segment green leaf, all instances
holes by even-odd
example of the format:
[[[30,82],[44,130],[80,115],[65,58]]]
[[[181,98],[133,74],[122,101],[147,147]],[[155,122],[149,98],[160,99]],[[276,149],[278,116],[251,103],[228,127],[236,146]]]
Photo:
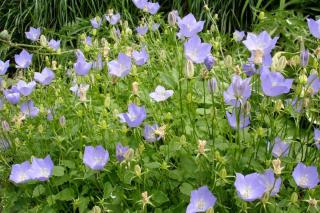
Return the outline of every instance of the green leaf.
[[[38,185],[34,188],[33,192],[32,197],[37,197],[44,193],[45,191],[45,189],[43,185]]]
[[[87,212],[86,210],[87,210],[88,205],[90,201],[88,197],[80,197],[79,200],[79,204],[80,202],[79,207],[79,211],[80,213]]]
[[[71,188],[67,188],[63,190],[62,191],[55,195],[55,199],[58,200],[65,201],[72,200],[74,197],[74,190]]]
[[[56,176],[63,176],[64,174],[64,172],[65,168],[61,166],[54,166],[53,171],[53,175]]]
[[[181,193],[186,195],[189,196],[190,196],[191,191],[193,190],[193,186],[191,184],[187,183],[183,183],[179,188]]]
[[[166,202],[170,201],[169,200],[167,196],[164,192],[160,191],[156,191],[152,193],[152,200],[155,205],[159,206]]]
[[[160,168],[161,164],[158,162],[152,162],[150,163],[146,163],[145,166],[146,168],[153,169]]]
[[[65,165],[63,166],[67,167],[71,169],[75,168],[75,163],[73,161],[69,160],[61,160],[61,165]]]

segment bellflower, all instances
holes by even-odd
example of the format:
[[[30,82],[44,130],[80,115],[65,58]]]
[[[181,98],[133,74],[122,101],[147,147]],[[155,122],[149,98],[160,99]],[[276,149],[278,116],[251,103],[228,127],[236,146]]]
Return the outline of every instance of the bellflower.
[[[204,64],[207,70],[210,71],[215,63],[215,61],[214,57],[210,54],[205,58],[204,63]]]
[[[144,9],[148,2],[146,1],[148,0],[132,0],[136,7],[140,9]]]
[[[53,119],[53,114],[51,109],[48,109],[47,112],[47,120],[52,121]]]
[[[0,75],[4,75],[9,67],[9,60],[8,60],[4,62],[1,60],[0,61]]]
[[[237,119],[235,110],[234,109],[231,115],[229,112],[226,112],[227,119],[229,124],[233,129],[237,129]],[[247,127],[250,123],[250,121],[249,116],[245,116],[245,118],[242,112],[239,117],[239,129],[242,129]]]
[[[48,42],[48,46],[54,50],[55,51],[57,51],[60,47],[60,40],[56,40],[52,39]]]
[[[318,149],[320,149],[320,130],[316,128],[314,128],[314,138],[315,144]]]
[[[16,104],[18,103],[20,99],[20,95],[19,91],[16,86],[14,86],[10,89],[4,90],[4,95],[8,102],[12,104]]]
[[[135,63],[139,66],[140,66],[144,64],[148,61],[149,56],[148,53],[147,53],[145,48],[142,48],[140,52],[135,50],[132,53],[133,59],[134,57]]]
[[[236,188],[238,196],[245,201],[251,202],[257,199],[261,199],[266,189],[264,185],[262,184],[261,177],[258,173],[255,173],[249,174],[245,176],[239,173],[236,173],[236,179],[234,185]]]
[[[283,94],[289,93],[290,90],[293,82],[293,79],[285,79],[281,73],[277,72],[271,72],[268,70],[266,70],[262,72],[260,78],[262,85],[262,89],[265,95],[273,97]]]
[[[54,72],[50,69],[46,67],[42,70],[42,72],[41,73],[37,72],[35,72],[34,77],[34,79],[38,82],[43,85],[49,85],[55,77],[55,76]]]
[[[77,60],[75,64],[74,62],[74,67],[75,71],[78,75],[83,76],[87,75],[92,66],[92,63],[90,63],[86,62],[86,60],[82,52],[79,50],[77,53]]]
[[[275,143],[272,150],[272,155],[276,158],[283,157],[287,156],[289,152],[290,144],[286,143],[282,141],[280,141],[282,140],[278,137],[275,138]]]
[[[25,34],[27,38],[28,39],[34,42],[38,40],[40,36],[41,32],[40,28],[36,28],[30,27],[28,32],[25,32]]]
[[[320,39],[320,20],[318,20],[316,21],[310,18],[311,19],[307,19],[307,21],[310,33],[316,38]]]
[[[216,198],[211,192],[208,188],[208,186],[203,186],[195,190],[191,191],[190,202],[187,208],[186,213],[190,213],[203,212],[207,211],[210,208],[214,206],[216,202]]]
[[[29,162],[30,161],[26,161],[20,164],[14,164],[12,167],[11,172],[9,178],[10,181],[12,181],[17,184],[24,183],[32,179],[31,178],[29,175],[29,172],[28,172],[31,166]]]
[[[34,81],[32,81],[28,83],[24,82],[26,81],[20,80],[19,80],[17,84],[16,85],[16,86],[20,93],[21,94],[24,96],[29,96],[32,92],[35,86],[36,86],[36,82]]]
[[[312,74],[308,77],[307,82],[308,87],[312,88],[312,95],[313,95],[317,94],[320,88],[320,80],[318,76],[316,75],[318,74]]]
[[[140,125],[146,117],[146,113],[145,108],[144,106],[140,107],[132,103],[128,105],[128,111],[129,112],[125,113],[118,114],[121,123],[127,122],[125,123],[127,123],[129,127],[136,127]]]
[[[28,173],[32,180],[46,181],[47,180],[52,176],[53,170],[54,165],[52,160],[51,159],[50,155],[47,155],[44,159],[32,157],[32,163]]]
[[[311,189],[315,188],[318,184],[319,183],[319,179],[317,169],[317,167],[313,166],[307,166],[300,162],[301,163],[298,163],[293,172],[292,175],[297,185],[302,188],[306,188]]]
[[[239,107],[240,105],[244,105],[248,99],[251,95],[251,88],[250,84],[251,78],[249,78],[241,79],[241,77],[237,75],[234,75],[232,78],[232,82],[228,88],[227,91],[224,92],[224,99],[226,104],[236,107]]]
[[[157,124],[150,125],[146,124],[144,128],[144,137],[146,141],[151,142],[159,141],[162,138],[159,136],[157,136],[155,131],[159,128]]]
[[[148,26],[146,25],[141,26],[143,25],[139,26],[136,28],[136,31],[139,35],[144,36],[148,31]]]
[[[120,20],[121,16],[120,13],[116,13],[116,14],[109,15],[105,15],[105,19],[112,25],[116,25]]]
[[[249,77],[253,75],[259,71],[255,68],[255,64],[251,62],[247,63],[249,64],[244,64],[242,65],[242,69],[247,76]]]
[[[122,146],[122,144],[121,143],[117,143],[116,148],[116,157],[119,162],[121,162],[125,160],[125,156],[127,152],[129,149],[129,147],[127,146]]]
[[[108,151],[104,149],[101,145],[99,145],[95,147],[91,146],[86,146],[84,152],[83,159],[83,163],[87,166],[93,170],[103,170],[103,169],[109,160],[109,155]]]
[[[31,100],[26,102],[21,105],[20,110],[24,115],[32,117],[36,117],[38,114],[40,110],[38,110],[40,109],[34,106],[34,102]]]
[[[208,55],[210,55],[211,49],[212,46],[210,44],[206,43],[201,43],[201,40],[199,36],[195,35],[194,36],[190,38],[187,42],[184,43],[184,52],[187,59],[191,60],[195,63],[199,64],[204,62]]]
[[[120,77],[124,77],[129,74],[129,73],[131,69],[131,58],[125,54],[121,53],[119,53],[118,58],[119,59],[108,62],[108,64],[109,74],[115,76]]]
[[[159,3],[157,2],[158,3],[147,2],[145,6],[147,12],[153,15],[157,13],[160,7]]]
[[[149,94],[149,95],[154,101],[159,102],[167,100],[168,98],[172,96],[174,92],[172,91],[174,90],[167,90],[162,86],[158,85],[155,90],[155,91]]]
[[[308,65],[309,57],[309,52],[308,50],[304,50],[300,52],[300,63],[302,67],[306,67]]]
[[[238,42],[242,41],[245,35],[244,31],[240,31],[236,30],[235,31],[233,34],[233,39],[237,42]]]
[[[203,30],[204,22],[205,21],[201,21],[197,22],[193,14],[189,13],[189,14],[182,18],[183,19],[178,20],[178,25],[180,30],[179,33],[180,34],[185,37],[192,37]]]
[[[21,54],[15,54],[14,59],[15,57],[16,68],[19,68],[24,69],[29,67],[32,61],[32,54],[30,54],[24,49],[19,53]]]
[[[100,27],[102,24],[102,19],[99,17],[94,17],[96,18],[92,18],[90,21],[91,24],[94,29],[96,29],[100,28]]]
[[[92,46],[92,38],[89,36],[87,36],[85,40],[85,44],[89,46]],[[83,59],[85,60],[84,57]]]
[[[261,179],[261,183],[265,186],[265,192],[271,193],[270,194],[270,196],[275,196],[280,191],[281,181],[281,177],[275,179],[274,173],[272,169],[267,169],[264,173],[260,175]]]

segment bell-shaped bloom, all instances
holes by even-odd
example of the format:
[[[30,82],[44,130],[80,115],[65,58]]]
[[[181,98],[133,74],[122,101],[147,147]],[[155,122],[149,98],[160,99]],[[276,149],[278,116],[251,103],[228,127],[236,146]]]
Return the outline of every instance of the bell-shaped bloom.
[[[29,170],[31,166],[29,162],[30,161],[26,161],[20,164],[15,164],[12,166],[11,173],[10,172],[9,180],[12,181],[17,184],[24,183],[32,179],[31,178],[29,175]]]
[[[144,64],[148,61],[149,57],[148,53],[147,53],[145,48],[142,48],[140,52],[135,50],[132,53],[132,57],[134,58],[135,62],[138,66],[140,66]]]
[[[35,180],[44,181],[49,180],[53,173],[53,169],[54,165],[52,160],[51,159],[50,155],[47,155],[44,159],[38,158],[33,157],[32,160],[31,168],[29,170],[29,174],[31,178],[31,179]]]
[[[199,21],[197,22],[193,14],[189,13],[189,14],[182,18],[183,19],[178,20],[178,24],[179,28],[180,29],[179,34],[185,37],[192,37],[203,30],[204,25],[204,21]]]
[[[159,128],[157,124],[150,125],[146,124],[144,128],[144,136],[145,140],[149,142],[153,142],[157,141],[161,139],[161,136],[159,136],[156,134],[156,130]]]
[[[55,76],[54,72],[50,69],[46,67],[42,70],[42,72],[41,73],[37,72],[35,72],[34,77],[34,79],[38,82],[43,85],[49,85],[55,77]]]
[[[206,69],[210,71],[215,63],[215,61],[214,57],[210,54],[205,58],[204,62],[204,66],[205,64]]]
[[[314,138],[315,144],[318,149],[320,149],[320,130],[316,128],[314,128]]]
[[[30,27],[28,32],[25,32],[25,34],[27,38],[28,39],[34,42],[38,40],[39,40],[39,39],[41,32],[40,28],[36,28]]]
[[[307,20],[307,21],[310,33],[316,38],[320,39],[320,20],[318,20],[316,21],[310,18],[308,19]]]
[[[147,2],[145,6],[146,11],[149,13],[153,15],[157,13],[160,7],[159,3],[158,2],[154,3],[150,2]]]
[[[4,75],[9,67],[9,60],[8,60],[4,62],[1,60],[0,61],[0,75]]]
[[[121,162],[125,160],[125,156],[129,149],[129,147],[127,146],[122,146],[122,144],[121,143],[117,143],[116,148],[116,157],[119,162]]]
[[[148,26],[146,25],[141,26],[143,25],[139,26],[136,28],[136,31],[139,35],[144,36],[148,31]]]
[[[89,46],[92,46],[92,38],[89,36],[88,35],[85,39],[85,44]],[[85,60],[84,56],[82,59]]]
[[[190,213],[203,212],[207,211],[210,208],[214,206],[216,202],[216,198],[211,192],[208,188],[208,186],[203,186],[195,190],[191,191],[190,202],[187,208],[186,213]]]
[[[256,173],[249,174],[245,176],[239,173],[236,173],[236,179],[234,185],[236,188],[238,196],[245,201],[246,201],[250,202],[259,199],[261,199],[266,190],[265,186],[261,180],[261,178],[260,174]]]
[[[212,78],[208,80],[208,88],[211,93],[214,93],[217,89],[217,81],[213,76]]]
[[[77,74],[81,76],[83,76],[87,75],[92,66],[92,63],[90,63],[86,62],[86,60],[82,52],[79,50],[77,53],[77,60],[75,64],[74,62],[74,69],[76,73]]]
[[[25,96],[29,96],[32,92],[35,86],[36,86],[36,82],[34,81],[32,81],[28,83],[24,82],[26,81],[20,80],[19,80],[17,84],[16,85],[16,86],[19,91],[21,95]]]
[[[109,74],[114,76],[121,77],[121,78],[124,77],[129,74],[132,65],[131,64],[131,58],[125,54],[121,53],[119,53],[118,58],[119,59],[108,62],[108,64]]]
[[[292,175],[297,185],[302,188],[306,188],[311,189],[315,188],[318,184],[319,183],[319,179],[317,169],[317,167],[313,166],[307,166],[300,162],[301,163],[298,163],[293,172]]]
[[[280,177],[276,179],[275,178],[274,173],[272,169],[267,169],[264,173],[260,175],[262,183],[265,187],[265,192],[270,193],[270,196],[275,196],[280,190],[281,183],[281,179]]]
[[[266,66],[270,66],[272,63],[271,52],[275,45],[279,37],[276,37],[272,39],[269,34],[265,31],[264,31],[257,35],[249,32],[246,38],[243,42],[247,48],[251,53],[251,60],[256,63],[261,63]]]
[[[145,108],[144,106],[140,107],[132,103],[128,105],[128,111],[129,112],[125,113],[118,114],[121,123],[127,123],[129,127],[136,127],[140,125],[146,117],[146,113]]]
[[[144,9],[146,6],[148,2],[147,0],[132,0],[136,7],[140,9]]]
[[[167,90],[162,86],[158,85],[155,90],[155,91],[149,94],[149,95],[154,101],[159,102],[167,100],[168,98],[172,96],[174,92],[172,91],[174,90]]]
[[[293,82],[293,79],[285,79],[283,75],[281,73],[277,72],[271,72],[267,70],[266,70],[262,72],[260,78],[262,85],[262,89],[265,95],[273,97],[283,94],[289,93],[290,90]]]
[[[304,50],[300,52],[300,63],[302,67],[306,67],[308,65],[309,59],[309,52],[308,50]]]
[[[40,109],[34,106],[34,102],[31,100],[26,102],[21,105],[20,110],[24,115],[32,117],[36,117],[38,114],[40,110],[38,110]]]
[[[90,21],[91,24],[94,29],[96,29],[100,28],[100,27],[102,24],[102,19],[99,17],[94,17],[96,18],[92,18]]]
[[[235,110],[234,109],[231,115],[229,112],[226,112],[227,119],[230,126],[234,129],[239,129],[237,128],[241,129],[246,128],[248,125],[249,127],[250,121],[249,116],[244,116],[243,113],[240,114],[239,119],[239,128],[237,122],[237,118]]]
[[[121,17],[120,13],[116,13],[116,14],[109,15],[105,15],[106,22],[107,20],[111,25],[115,25],[119,22]]]
[[[152,26],[152,31],[155,31],[159,29],[160,25],[159,23],[153,23]]]
[[[184,52],[187,59],[191,60],[195,63],[200,64],[198,63],[203,63],[209,54],[210,56],[211,48],[212,47],[210,44],[206,43],[201,43],[201,40],[199,36],[195,35],[196,36],[191,37],[188,41],[184,43]]]
[[[55,51],[57,51],[60,47],[60,40],[56,40],[52,39],[48,42],[48,46]]]
[[[109,155],[108,151],[104,149],[101,145],[99,145],[95,147],[91,146],[86,146],[84,152],[83,159],[83,163],[87,166],[93,170],[103,170],[103,169],[109,160]]]
[[[14,86],[10,89],[4,90],[4,95],[8,102],[12,104],[17,104],[19,102],[20,98],[20,93],[16,86]]]
[[[20,54],[17,54],[13,57],[15,58],[16,68],[19,68],[24,69],[29,67],[32,61],[32,54],[30,54],[24,49],[23,49]]]
[[[238,42],[242,41],[245,35],[244,31],[240,31],[236,30],[235,31],[233,34],[233,39],[237,42]]]
[[[286,143],[282,141],[280,141],[282,140],[278,137],[275,138],[275,143],[272,150],[272,155],[276,158],[283,157],[287,156],[289,152],[290,144]]]
[[[312,88],[312,95],[313,95],[317,94],[320,88],[320,80],[318,76],[316,75],[318,74],[312,74],[308,77],[307,82],[307,86],[310,88]]]
[[[243,79],[239,76],[238,75],[234,75],[232,78],[232,82],[228,88],[227,91],[224,92],[224,99],[226,104],[236,107],[238,107],[245,104],[248,99],[251,95],[251,88],[250,84],[251,78],[247,78]]]

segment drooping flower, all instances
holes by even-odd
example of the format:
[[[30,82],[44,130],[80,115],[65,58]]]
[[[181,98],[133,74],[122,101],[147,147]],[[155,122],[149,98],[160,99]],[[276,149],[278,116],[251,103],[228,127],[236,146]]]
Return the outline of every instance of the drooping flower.
[[[25,34],[27,38],[28,39],[34,42],[38,40],[40,36],[41,32],[40,28],[36,28],[30,27],[28,32],[25,32]]]
[[[15,58],[16,68],[19,68],[24,69],[29,67],[32,61],[32,54],[30,54],[24,49],[23,49],[20,54],[17,54],[13,57]]]
[[[91,146],[86,146],[84,152],[83,159],[83,163],[87,166],[93,170],[103,170],[103,169],[109,160],[109,155],[108,151],[104,149],[101,145],[99,145],[95,147]]]
[[[172,96],[174,92],[172,91],[174,90],[167,90],[162,86],[158,85],[155,90],[155,91],[149,94],[149,95],[154,101],[159,102],[167,100],[168,98]]]
[[[50,69],[46,67],[42,70],[42,72],[41,73],[37,72],[35,72],[34,77],[34,79],[38,82],[43,85],[49,85],[55,77],[55,76],[54,72]]]
[[[38,114],[40,110],[38,110],[40,109],[34,106],[34,102],[31,100],[30,100],[26,102],[21,105],[20,110],[24,115],[32,117],[36,117]]]
[[[152,30],[153,32],[159,29],[160,25],[159,23],[153,23],[152,26]]]
[[[131,69],[131,58],[125,54],[121,53],[119,53],[118,58],[119,59],[108,62],[108,64],[109,74],[115,76],[120,77],[124,77],[129,74],[129,73]]]
[[[16,104],[18,103],[20,99],[20,95],[19,91],[16,86],[14,86],[10,89],[4,90],[4,94],[8,102],[12,104]]]
[[[229,112],[226,112],[227,119],[230,126],[234,129],[238,129],[237,124],[237,118],[235,110],[234,109],[231,115]],[[249,116],[244,116],[242,112],[239,117],[239,129],[242,129],[247,127],[250,123],[250,121]]]
[[[308,77],[307,82],[307,86],[312,89],[312,93],[310,94],[314,95],[317,94],[320,88],[320,80],[318,76],[316,75],[318,74],[312,74]]]
[[[77,56],[77,60],[75,64],[74,62],[74,67],[75,71],[78,75],[83,76],[87,75],[92,66],[92,63],[90,63],[86,62],[86,60],[83,54],[79,49],[76,53]]]
[[[160,140],[161,138],[160,136],[156,135],[156,130],[159,128],[157,124],[150,125],[146,124],[144,128],[144,137],[146,141],[150,142],[154,142]]]
[[[205,64],[206,69],[210,71],[215,63],[215,58],[210,54],[205,58],[204,62],[204,66]]]
[[[275,143],[272,150],[272,155],[276,158],[283,157],[287,156],[289,152],[290,144],[286,143],[282,141],[280,141],[282,140],[278,137],[275,138]]]
[[[262,183],[265,187],[265,192],[270,193],[270,196],[275,196],[280,191],[281,181],[281,177],[280,177],[276,179],[275,178],[274,174],[272,169],[268,169],[262,174],[261,175],[261,179]]]
[[[211,93],[214,93],[216,91],[217,87],[217,82],[216,78],[212,77],[212,78],[208,80],[208,88]]]
[[[147,3],[147,0],[132,0],[136,7],[140,9],[144,9]]]
[[[120,20],[121,16],[120,13],[116,13],[116,14],[109,15],[105,15],[105,19],[112,25],[116,25]]]
[[[16,86],[20,93],[21,94],[24,96],[29,96],[32,92],[35,86],[36,86],[36,82],[34,81],[32,81],[28,83],[24,82],[26,81],[20,80],[19,80]]]
[[[236,188],[238,196],[245,201],[251,202],[257,199],[261,199],[266,189],[264,185],[262,183],[260,174],[256,173],[252,173],[245,176],[239,173],[236,173],[236,180],[234,184]]]
[[[143,25],[139,26],[136,28],[136,31],[139,35],[144,36],[148,31],[148,26],[146,25],[141,26]]]
[[[235,31],[233,34],[233,39],[237,42],[238,42],[242,41],[245,35],[244,31],[240,31],[236,30]]]
[[[9,67],[9,60],[8,60],[4,62],[1,60],[0,61],[0,75],[4,75]]]
[[[211,49],[212,46],[210,44],[206,43],[201,43],[201,40],[199,36],[195,35],[194,36],[190,38],[187,42],[184,43],[184,52],[187,59],[191,60],[195,63],[200,64],[198,63],[203,63],[207,56],[210,55]]]
[[[158,2],[154,3],[150,2],[147,2],[145,6],[146,11],[149,13],[153,15],[157,13],[160,7],[159,3]]]
[[[314,138],[315,144],[318,149],[320,149],[320,130],[316,128],[314,128]]]
[[[317,169],[317,167],[313,166],[307,166],[300,162],[301,163],[298,163],[293,172],[292,175],[297,185],[302,188],[306,188],[311,189],[315,188],[318,184],[319,183],[319,179]]]
[[[145,108],[144,106],[140,107],[132,103],[128,105],[128,111],[129,112],[125,113],[118,114],[121,123],[127,122],[125,123],[127,123],[129,127],[136,127],[140,125],[146,117],[146,113]]]
[[[56,40],[52,39],[48,42],[48,46],[54,50],[55,51],[57,51],[60,47],[60,40]]]
[[[102,24],[102,19],[99,17],[95,17],[91,19],[90,22],[93,28],[96,29],[100,28],[100,27]]]
[[[247,78],[243,79],[239,76],[238,75],[234,75],[232,78],[232,82],[228,88],[227,91],[224,92],[224,99],[226,104],[236,107],[238,107],[242,105],[244,105],[251,95],[251,88],[250,84],[251,78]]]
[[[122,144],[121,143],[117,143],[116,148],[116,157],[119,162],[121,162],[125,160],[125,156],[129,149],[129,147],[127,146],[122,146]]]
[[[304,50],[300,52],[300,63],[302,67],[306,67],[308,65],[309,57],[309,52],[308,50]]]
[[[192,37],[196,35],[198,33],[202,31],[204,25],[204,21],[199,21],[197,22],[193,14],[189,13],[189,14],[182,18],[183,19],[178,20],[178,25],[180,30],[179,33],[180,34],[185,37]]]
[[[135,50],[132,53],[132,57],[134,58],[135,62],[138,66],[140,66],[144,64],[148,61],[149,57],[149,56],[145,48],[142,48],[140,52]]]
[[[78,84],[76,84],[70,88],[71,91],[81,99],[79,100],[83,102],[87,100],[86,97],[87,90],[89,89],[89,85],[87,84],[80,84],[78,87]]]
[[[9,181],[10,180],[17,184],[24,183],[32,179],[31,178],[29,175],[29,172],[28,172],[31,166],[29,162],[30,161],[26,161],[20,164],[14,164],[12,167],[11,172],[9,177]]]
[[[262,89],[265,95],[273,97],[288,93],[290,91],[293,81],[293,79],[285,79],[281,73],[277,72],[271,72],[268,70],[263,70],[260,77],[262,84]]]
[[[308,19],[307,20],[307,21],[310,33],[316,38],[320,39],[320,20],[318,20],[316,21],[310,18]]]
[[[216,198],[211,192],[208,188],[208,186],[203,186],[193,191],[192,190],[190,198],[190,202],[187,208],[186,213],[190,213],[203,212],[207,211],[210,208],[214,206],[216,202]]]
[[[53,170],[54,165],[52,160],[51,159],[50,155],[47,155],[44,159],[33,157],[32,159],[32,163],[28,173],[31,178],[31,179],[36,180],[43,181],[50,180],[48,179],[52,176]]]

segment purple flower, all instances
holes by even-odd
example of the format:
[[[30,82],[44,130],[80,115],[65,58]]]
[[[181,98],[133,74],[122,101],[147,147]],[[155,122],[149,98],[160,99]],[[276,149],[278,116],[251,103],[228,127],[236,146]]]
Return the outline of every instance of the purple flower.
[[[10,89],[4,90],[4,94],[8,102],[12,104],[17,104],[19,102],[20,98],[20,94],[18,89],[14,86]]]
[[[97,57],[97,60],[92,63],[92,67],[93,69],[102,70],[104,66],[104,62],[102,60],[102,55],[99,53]]]
[[[216,198],[211,192],[208,188],[208,186],[203,186],[193,191],[192,190],[190,198],[190,202],[187,208],[186,213],[190,213],[203,212],[207,211],[210,208],[214,206],[216,202]]]
[[[0,75],[4,75],[6,72],[9,66],[9,60],[8,60],[4,62],[1,60],[0,61]]]
[[[91,146],[86,146],[84,152],[83,159],[83,163],[87,166],[93,170],[103,170],[103,169],[109,160],[109,155],[108,151],[104,149],[101,145],[99,145],[95,147]]]
[[[32,81],[28,83],[24,82],[26,81],[20,80],[19,80],[16,86],[20,93],[21,94],[24,96],[29,96],[32,92],[35,86],[36,86],[36,82],[34,81]]]
[[[96,29],[100,28],[100,27],[102,24],[102,19],[100,17],[96,17],[92,19],[91,18],[90,22],[93,28]]]
[[[9,177],[9,181],[10,180],[17,184],[24,183],[30,180],[29,172],[28,172],[31,166],[29,162],[30,161],[26,161],[20,164],[14,164],[12,167],[11,172]]]
[[[206,69],[210,71],[215,63],[215,61],[214,57],[210,54],[205,58],[204,62],[204,66],[205,64]]]
[[[105,15],[105,19],[112,25],[113,25],[117,24],[120,20],[121,17],[119,13],[115,13],[117,14],[107,15]]]
[[[320,39],[320,20],[318,20],[316,21],[310,18],[311,19],[307,19],[308,26],[311,34],[316,38]]]
[[[144,128],[144,137],[146,141],[151,142],[159,141],[161,138],[161,137],[156,135],[155,131],[159,128],[157,124],[150,125],[146,124]]]
[[[148,2],[146,1],[148,0],[132,0],[136,7],[140,9],[144,9]]]
[[[236,30],[235,31],[233,34],[233,39],[237,42],[238,42],[242,41],[245,35],[244,31],[240,31]]]
[[[232,106],[239,107],[240,105],[244,105],[248,99],[251,95],[251,88],[250,84],[251,78],[249,78],[241,79],[241,77],[237,75],[234,75],[232,78],[232,82],[228,88],[227,91],[224,92],[224,97],[225,103]]]
[[[316,75],[318,74],[311,74],[308,78],[307,83],[308,87],[311,87],[312,89],[312,95],[313,95],[317,94],[320,88],[320,80],[318,76]]]
[[[125,160],[125,156],[127,152],[129,149],[129,147],[127,146],[122,146],[122,144],[121,143],[117,143],[116,148],[116,157],[119,162],[123,162],[121,161]]]
[[[192,37],[196,35],[198,33],[202,31],[204,25],[204,21],[201,21],[197,22],[193,14],[189,13],[189,14],[182,18],[183,19],[178,20],[178,25],[180,29],[179,33],[183,36],[186,37]]]
[[[20,110],[24,115],[32,117],[36,117],[37,116],[39,112],[39,108],[38,108],[34,106],[34,102],[31,100],[26,102],[21,105]]]
[[[135,50],[132,53],[133,59],[134,57],[135,63],[139,66],[140,66],[144,64],[148,61],[149,56],[148,53],[147,53],[145,48],[142,48],[140,52],[139,52]]]
[[[52,121],[53,119],[53,114],[51,109],[48,109],[47,112],[47,120]]]
[[[155,31],[159,29],[160,25],[159,23],[153,23],[152,26],[152,31]]]
[[[318,149],[320,149],[320,130],[316,128],[314,128],[314,138],[315,144]]]
[[[302,67],[306,67],[308,65],[309,57],[309,52],[308,50],[304,50],[300,52],[300,63]]]
[[[92,38],[89,36],[87,36],[85,40],[85,44],[91,46],[92,46]],[[84,60],[84,57],[83,58]]]
[[[146,10],[147,12],[153,15],[156,14],[160,7],[159,3],[157,2],[158,3],[147,2],[146,6],[145,4]]]
[[[262,184],[261,177],[258,173],[252,173],[245,176],[239,173],[236,173],[236,179],[234,185],[236,188],[238,196],[245,201],[251,202],[257,199],[261,199],[266,189],[264,185]]]
[[[48,42],[49,47],[56,51],[60,48],[60,40],[56,40],[52,39]]]
[[[159,102],[167,100],[168,98],[172,96],[174,92],[172,91],[174,90],[167,90],[162,86],[158,85],[155,90],[155,91],[149,94],[149,95],[154,101]]]
[[[257,71],[255,67],[255,64],[251,62],[247,63],[249,64],[244,64],[242,65],[242,69],[248,77],[252,76],[253,74],[257,73]]]
[[[208,88],[211,93],[214,93],[216,91],[217,87],[217,82],[215,78],[214,77],[208,80]]]
[[[262,184],[265,186],[265,192],[270,193],[270,196],[274,196],[279,192],[281,184],[281,179],[280,177],[276,179],[275,180],[274,174],[272,170],[273,169],[267,169],[264,173],[260,175]]]
[[[319,179],[317,169],[317,167],[313,166],[307,166],[300,162],[301,163],[298,163],[293,172],[292,175],[297,185],[302,188],[306,188],[311,189],[315,188],[318,184],[319,183]]]
[[[17,54],[13,57],[15,57],[16,67],[17,68],[22,68],[20,69],[28,68],[30,65],[32,61],[32,54],[30,54],[24,49],[23,49],[20,54]]]
[[[148,26],[146,25],[142,26],[140,26],[136,28],[136,32],[140,35],[142,36],[146,34],[148,31]]]
[[[125,54],[121,53],[119,53],[118,58],[118,60],[114,60],[109,62],[108,63],[109,74],[115,76],[120,77],[124,77],[129,74],[129,73],[131,69],[131,58]]]
[[[30,27],[28,32],[25,32],[25,34],[27,38],[28,39],[34,42],[38,40],[40,36],[41,32],[40,28],[36,28]]]
[[[33,157],[31,167],[28,172],[30,177],[34,180],[45,181],[49,179],[52,176],[53,170],[54,165],[52,160],[51,159],[50,155],[47,155],[45,159],[37,158]]]
[[[86,60],[83,54],[79,49],[76,54],[77,56],[77,60],[75,64],[74,62],[74,67],[75,71],[78,75],[83,76],[87,75],[92,66],[92,63],[90,63],[86,62]]]
[[[43,85],[49,85],[55,77],[55,76],[54,72],[50,69],[46,67],[42,70],[42,72],[41,73],[37,72],[35,72],[34,77],[34,79],[38,82]]]
[[[282,94],[288,93],[290,91],[293,81],[293,79],[285,79],[281,73],[277,72],[271,72],[268,70],[262,72],[260,77],[262,84],[262,89],[265,95],[273,97],[278,96]]]
[[[235,110],[234,109],[231,115],[229,112],[226,112],[227,119],[230,126],[234,129],[238,129],[237,126],[237,119]],[[250,123],[250,121],[249,116],[245,116],[245,118],[242,112],[239,117],[239,129],[242,129],[247,127]]]
[[[199,36],[195,35],[194,36],[190,38],[187,42],[184,43],[184,52],[187,59],[191,60],[195,63],[200,64],[198,63],[203,63],[209,54],[210,56],[211,49],[211,45],[207,43],[201,43],[201,40]]]
[[[282,140],[278,137],[275,138],[275,143],[272,150],[272,155],[276,158],[283,157],[287,156],[289,152],[290,144],[280,141]]]
[[[127,122],[125,123],[127,123],[129,127],[136,127],[140,125],[146,117],[146,113],[145,108],[144,106],[140,107],[132,103],[128,105],[128,111],[129,112],[125,113],[118,114],[121,123]]]
[[[66,124],[66,119],[64,115],[63,115],[59,117],[59,123],[63,128]]]

